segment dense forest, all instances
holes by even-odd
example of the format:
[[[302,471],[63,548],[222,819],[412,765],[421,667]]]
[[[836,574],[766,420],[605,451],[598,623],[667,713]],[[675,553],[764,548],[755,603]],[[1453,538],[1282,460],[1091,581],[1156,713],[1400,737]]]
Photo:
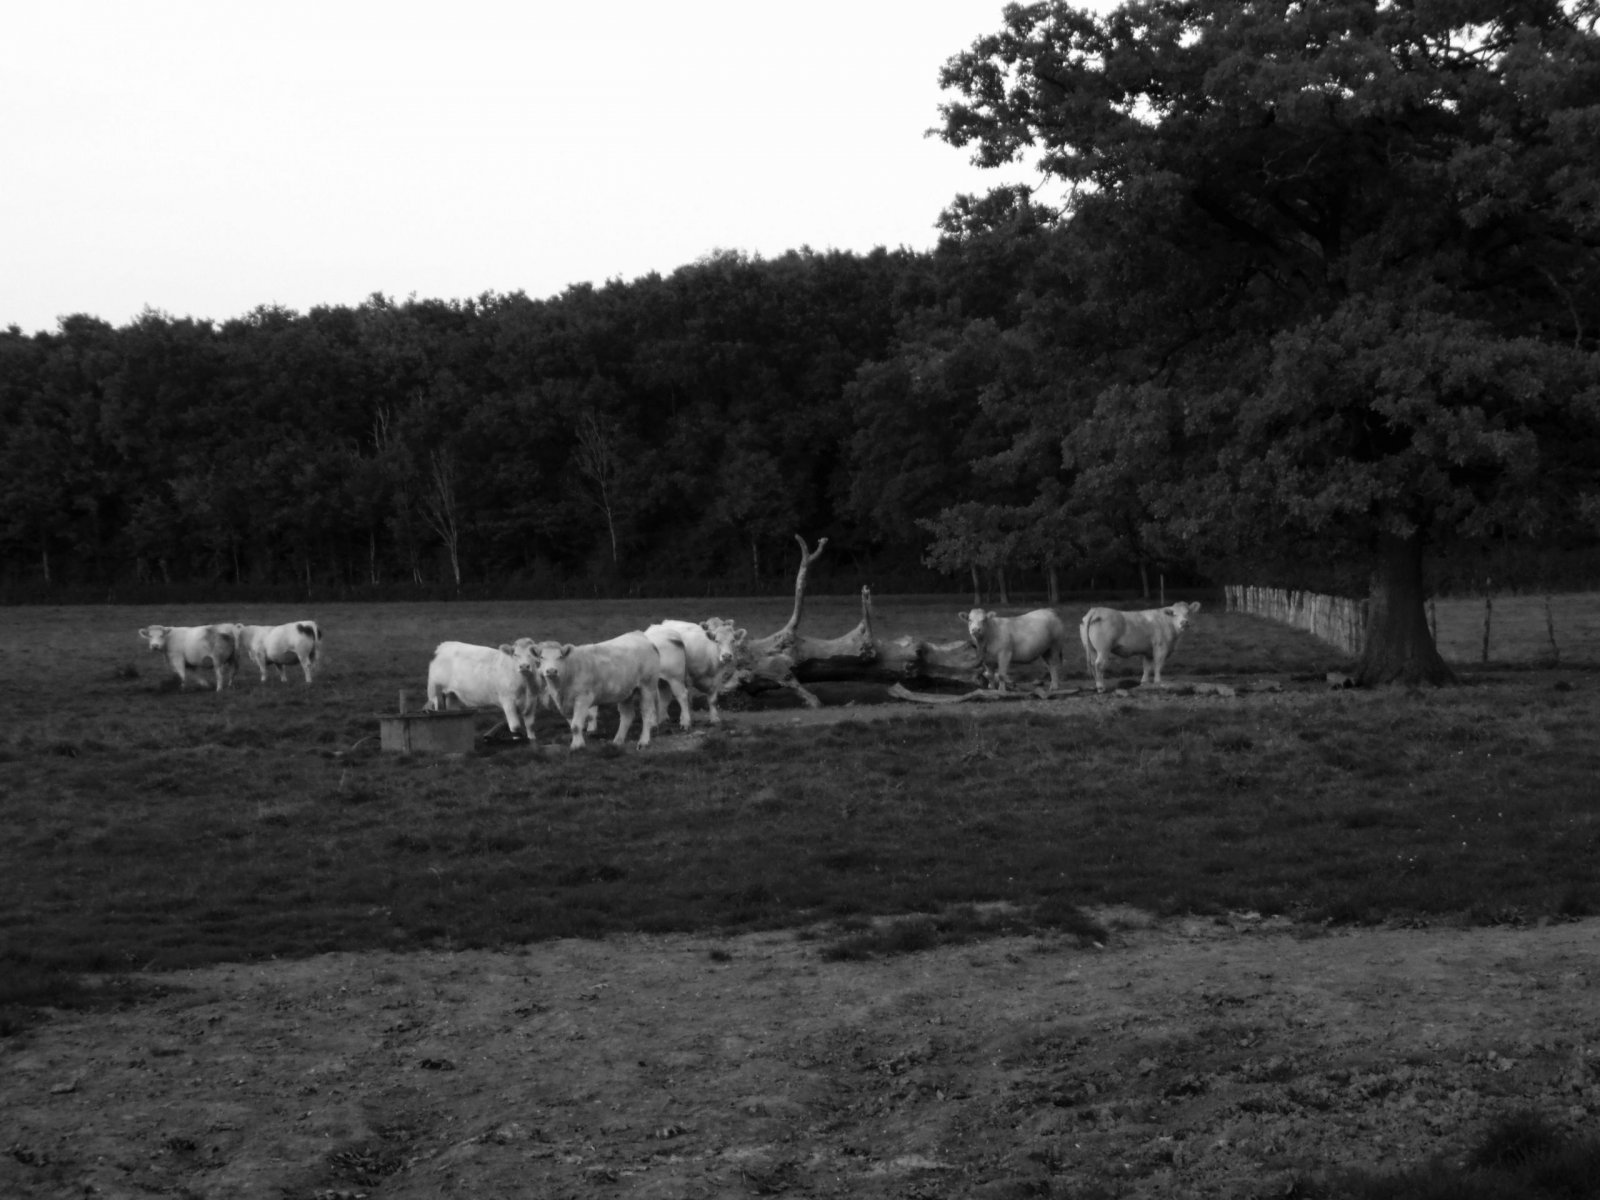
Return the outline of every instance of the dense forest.
[[[178,586],[357,592],[408,588],[676,592],[780,587],[792,569],[792,535],[830,538],[828,572],[884,587],[1057,588],[1245,578],[1371,595],[1366,678],[1443,676],[1420,615],[1426,590],[1504,580],[1592,584],[1600,513],[1600,10],[1597,0],[1143,1],[1099,17],[1058,2],[1007,6],[1003,25],[945,63],[940,135],[984,164],[1036,162],[1041,185],[953,199],[935,251],[793,252],[772,260],[721,252],[671,273],[533,300],[519,294],[254,313],[217,325],[150,312],[122,329],[79,314],[47,334],[0,333],[0,583],[7,597]]]
[[[889,354],[904,314],[945,302],[930,255],[796,252],[770,262],[722,253],[663,277],[572,288],[551,300],[491,295],[464,302],[373,298],[357,308],[317,308],[304,315],[265,307],[219,326],[150,312],[122,329],[76,315],[47,335],[0,334],[5,569],[11,582],[73,584],[294,584],[308,591],[421,585],[540,592],[759,586],[793,571],[793,535],[831,536],[839,557],[922,574],[919,538],[879,528],[858,479],[856,371]]]

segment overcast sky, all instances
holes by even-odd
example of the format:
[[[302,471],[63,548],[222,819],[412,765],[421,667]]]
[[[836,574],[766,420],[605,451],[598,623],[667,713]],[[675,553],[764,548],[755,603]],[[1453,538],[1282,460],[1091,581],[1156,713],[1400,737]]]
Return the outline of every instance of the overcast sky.
[[[551,296],[573,283],[667,273],[718,248],[775,256],[806,244],[817,250],[933,245],[935,217],[954,195],[1003,181],[925,131],[938,122],[940,64],[1001,24],[1002,0],[813,0],[798,6],[737,0],[519,0],[293,0],[247,5],[204,0],[44,0],[7,9],[0,54],[0,325],[52,330],[60,316],[83,311],[122,326],[144,309],[222,321],[270,303],[303,312],[316,305],[356,305],[371,293],[461,300],[491,291]]]

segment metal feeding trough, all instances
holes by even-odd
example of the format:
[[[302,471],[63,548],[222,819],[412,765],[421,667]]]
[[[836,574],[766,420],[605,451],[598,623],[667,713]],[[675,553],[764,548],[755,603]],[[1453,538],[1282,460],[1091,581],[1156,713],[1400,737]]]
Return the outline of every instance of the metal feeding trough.
[[[402,690],[399,694],[398,712],[392,715],[379,714],[381,750],[407,753],[467,754],[473,750],[475,741],[474,712],[470,710],[408,711],[409,694]]]

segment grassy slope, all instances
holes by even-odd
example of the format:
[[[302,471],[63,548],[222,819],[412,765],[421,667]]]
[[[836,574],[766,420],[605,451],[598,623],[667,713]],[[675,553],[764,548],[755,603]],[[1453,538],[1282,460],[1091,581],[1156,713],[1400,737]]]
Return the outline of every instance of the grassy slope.
[[[420,696],[431,646],[446,637],[494,643],[524,634],[582,640],[612,634],[654,616],[707,616],[695,606],[600,602],[580,608],[547,604],[327,606],[314,613],[328,630],[326,675],[313,689],[244,677],[233,692],[174,691],[133,632],[148,621],[283,620],[307,614],[246,608],[232,614],[124,609],[0,609],[0,678],[34,681],[0,695],[0,796],[11,834],[0,847],[0,961],[21,969],[110,970],[369,946],[472,945],[618,930],[780,925],[1007,899],[1040,921],[1069,921],[1074,905],[1123,902],[1168,912],[1253,908],[1348,921],[1446,912],[1484,919],[1595,911],[1600,706],[1593,675],[1494,674],[1479,686],[1421,694],[1304,692],[1226,700],[1131,694],[1069,698],[1037,714],[930,713],[715,740],[696,753],[535,752],[516,744],[453,760],[379,753],[376,717],[404,686]],[[1306,636],[1249,618],[1206,613],[1184,643],[1168,675],[1279,676],[1337,666],[1336,657]],[[880,632],[959,637],[958,601],[880,601]],[[788,617],[785,600],[720,601],[714,610],[766,633]],[[828,599],[808,605],[807,629],[834,634],[855,623],[854,602]],[[546,715],[540,738],[563,740]]]

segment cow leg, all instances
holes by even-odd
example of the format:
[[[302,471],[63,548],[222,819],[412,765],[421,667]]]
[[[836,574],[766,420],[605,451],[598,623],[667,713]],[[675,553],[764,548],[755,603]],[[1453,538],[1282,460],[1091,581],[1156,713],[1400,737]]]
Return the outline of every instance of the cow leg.
[[[641,731],[637,744],[638,748],[644,748],[650,744],[654,728],[658,722],[658,710],[655,690],[649,689],[641,688],[637,694],[640,709]]]
[[[1011,683],[1009,672],[1011,661],[1011,653],[1007,650],[1002,650],[997,656],[995,679],[995,683],[998,690],[1005,691],[1010,689]]]
[[[1104,649],[1096,652],[1091,661],[1095,682],[1096,693],[1101,693],[1105,692],[1104,677],[1104,671],[1107,664],[1107,656]]]
[[[303,672],[305,684],[309,686],[312,682],[314,669],[314,660],[311,656],[300,657],[300,665]]]
[[[587,720],[590,716],[591,700],[586,696],[579,696],[574,699],[572,715],[569,722],[572,733],[570,748],[574,750],[582,749],[585,745],[584,732]]]
[[[1151,656],[1140,655],[1142,670],[1140,683],[1141,687],[1149,685],[1152,680],[1152,660]],[[1159,666],[1155,670],[1155,681],[1159,683]]]
[[[515,738],[520,731],[531,735],[531,725],[525,726],[522,713],[514,698],[506,698],[501,701],[501,706],[509,737]]]
[[[625,743],[626,736],[632,725],[638,711],[637,692],[618,702],[619,725],[613,740],[614,744],[620,746]],[[646,734],[649,726],[645,726]]]
[[[683,682],[676,680],[666,680],[667,685],[673,697],[680,705],[680,728],[684,731],[690,731],[692,727],[691,706],[691,696],[688,688]],[[669,715],[668,711],[661,705],[658,691],[656,698],[658,714]]]

